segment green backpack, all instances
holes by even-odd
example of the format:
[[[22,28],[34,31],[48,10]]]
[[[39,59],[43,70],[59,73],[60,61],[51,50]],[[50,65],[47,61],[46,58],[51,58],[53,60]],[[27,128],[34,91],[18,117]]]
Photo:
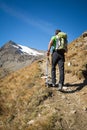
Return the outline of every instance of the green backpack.
[[[67,38],[67,34],[63,32],[59,32],[57,36],[55,37],[57,37],[56,44],[56,49],[61,50],[62,49],[66,51],[67,51],[67,42],[68,44]]]

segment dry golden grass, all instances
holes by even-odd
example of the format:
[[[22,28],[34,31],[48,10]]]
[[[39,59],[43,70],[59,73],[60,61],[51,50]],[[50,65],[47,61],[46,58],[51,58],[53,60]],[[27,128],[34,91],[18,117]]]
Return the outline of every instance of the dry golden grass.
[[[66,55],[65,70],[66,73],[72,73],[72,75],[76,75],[79,79],[83,79],[84,78],[83,71],[85,70],[86,72],[87,59],[87,55],[86,57],[87,53],[87,42],[85,43],[84,39],[82,36],[80,37],[74,41],[72,43],[68,45],[68,53]],[[68,64],[70,61],[71,65],[69,67]]]
[[[0,85],[0,112],[1,118],[0,116],[1,122],[1,126],[0,128],[4,130],[6,129],[8,130],[13,128],[13,130],[17,130],[20,129],[25,130],[30,129],[34,130],[34,126],[30,127],[29,122],[33,120],[36,122],[35,125],[36,129],[40,128],[40,129],[44,128],[44,130],[51,124],[49,124],[47,123],[48,119],[47,118],[49,117],[45,117],[48,114],[49,110],[47,111],[45,111],[45,107],[46,108],[43,103],[48,99],[52,97],[52,92],[50,89],[46,88],[45,89],[44,81],[45,80],[41,79],[42,72],[40,68],[41,61],[37,61],[31,65],[13,73],[8,75],[8,76],[0,80],[1,84]],[[41,112],[43,116],[42,118],[39,118],[38,119],[38,115],[39,117]],[[42,119],[42,121],[40,120]],[[41,122],[43,121],[43,123]],[[28,127],[29,125],[29,129]],[[45,119],[47,120],[44,120]]]
[[[63,130],[78,129],[82,128],[82,129],[86,130],[87,122],[87,118],[86,113],[87,105],[87,93],[86,91],[87,87],[83,86],[87,86],[86,81],[87,81],[85,77],[85,82],[84,83],[84,78],[83,71],[86,75],[87,67],[87,56],[86,58],[87,51],[84,44],[84,39],[81,37],[76,40],[70,44],[69,44],[68,48],[69,50],[67,54],[66,53],[65,72],[65,83],[70,83],[70,87],[69,85],[67,89],[68,89],[65,93],[61,93],[57,91],[57,88],[49,88],[45,87],[45,80],[40,77],[44,75],[46,67],[46,59],[42,59],[33,63],[30,65],[13,73],[12,73],[5,77],[1,79],[0,80],[0,130]],[[82,89],[82,91],[77,92],[78,87]],[[51,71],[51,66],[49,63],[49,71]],[[69,61],[71,63],[69,67],[68,65]],[[80,44],[77,43],[80,41]],[[59,76],[59,73],[56,74]],[[51,58],[50,56],[50,60],[51,62]]]
[[[32,97],[36,91],[39,91],[40,85],[43,85],[43,81],[40,77],[40,75],[41,71],[39,67],[38,62],[37,63],[33,63],[33,64],[18,71],[11,74],[4,78],[0,80],[0,112],[2,116],[3,120],[4,118],[4,122],[5,124],[6,120],[13,120],[13,118],[17,118],[17,122],[19,119],[21,124],[21,120],[22,122],[24,117],[25,118],[23,111],[29,111],[27,110],[26,109],[26,108],[31,100],[32,98]],[[17,125],[16,123],[15,121],[15,125]],[[13,114],[14,112],[14,116]]]

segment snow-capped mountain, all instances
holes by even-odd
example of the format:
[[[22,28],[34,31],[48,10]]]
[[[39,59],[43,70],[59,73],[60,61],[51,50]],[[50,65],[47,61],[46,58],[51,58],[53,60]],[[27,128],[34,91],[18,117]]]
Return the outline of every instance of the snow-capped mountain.
[[[30,64],[34,61],[43,57],[44,55],[44,51],[41,51],[34,49],[18,44],[14,43],[16,42],[10,41],[8,42],[4,45],[4,46],[0,48],[0,69],[4,68],[5,72],[10,71],[14,71]]]
[[[44,55],[44,54],[37,51],[28,47],[22,45],[16,44],[17,45],[12,45],[13,47],[18,49],[19,51],[20,52],[24,54],[32,55],[36,56],[40,55]]]

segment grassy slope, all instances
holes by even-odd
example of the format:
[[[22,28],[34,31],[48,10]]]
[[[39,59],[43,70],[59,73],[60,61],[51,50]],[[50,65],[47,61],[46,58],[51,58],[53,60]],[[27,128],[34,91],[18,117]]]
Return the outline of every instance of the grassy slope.
[[[77,44],[77,49],[78,51],[76,51],[76,42],[78,45],[79,41],[83,40],[84,39],[79,39],[76,41],[69,45],[69,51],[66,56],[65,69],[66,75],[65,80],[65,84],[67,84],[68,88],[62,93],[57,91],[57,88],[47,88],[45,85],[45,80],[40,77],[44,75],[44,74],[46,62],[46,59],[41,60],[37,61],[26,67],[11,74],[10,74],[4,78],[0,79],[0,129],[3,130],[56,130],[82,130],[82,129],[86,130],[87,126],[87,80],[82,77],[82,76],[79,78],[76,72],[78,72],[81,68],[81,72],[86,69],[85,65],[87,64],[81,60],[81,55],[83,59],[82,55],[87,52],[82,48],[84,48],[83,44],[81,49]],[[67,66],[67,62],[71,62],[71,66]],[[81,50],[81,54],[78,54],[79,49]],[[72,72],[76,69],[75,73]],[[86,59],[87,57],[83,58]]]
[[[44,83],[44,82],[41,78],[41,71],[39,67],[39,63],[37,62],[36,62],[31,65],[25,68],[13,73],[9,75],[3,79],[0,80],[0,109],[1,129],[8,129],[6,130],[12,129],[16,130],[19,129],[23,129],[23,130],[29,126],[29,121],[34,119],[37,117],[44,107],[43,105],[41,106],[40,104],[47,99],[47,98],[52,96],[52,94],[51,90],[45,88]]]
[[[87,69],[87,38],[83,38],[81,35],[79,38],[74,41],[70,44],[69,43],[68,50],[69,50],[67,54],[66,55],[65,71],[71,73],[73,74],[71,75],[77,75],[78,79],[80,79],[84,77],[86,75],[83,76],[84,71]],[[72,66],[67,66],[67,65],[70,61],[71,65]]]

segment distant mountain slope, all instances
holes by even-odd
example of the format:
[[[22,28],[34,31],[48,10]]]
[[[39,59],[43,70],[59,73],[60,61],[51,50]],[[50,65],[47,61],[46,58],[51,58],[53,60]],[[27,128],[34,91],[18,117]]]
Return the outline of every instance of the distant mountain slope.
[[[0,48],[0,70],[4,73],[1,75],[5,75],[5,73],[17,70],[25,66],[30,64],[34,61],[44,56],[44,52],[39,52],[38,50],[32,49],[28,47],[17,44],[15,42],[11,41],[9,41],[9,42],[4,45],[4,46]]]

